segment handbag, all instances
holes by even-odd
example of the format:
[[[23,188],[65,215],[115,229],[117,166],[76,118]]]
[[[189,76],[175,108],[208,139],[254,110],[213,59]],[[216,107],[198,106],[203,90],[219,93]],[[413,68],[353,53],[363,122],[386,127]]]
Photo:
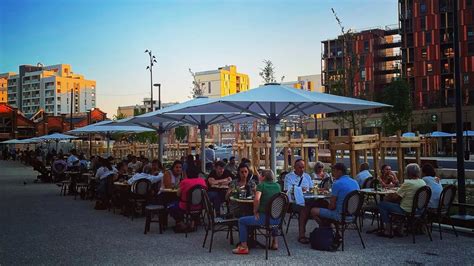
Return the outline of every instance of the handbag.
[[[334,230],[330,227],[318,227],[313,230],[310,234],[310,240],[311,248],[316,250],[327,251],[336,251],[338,248],[340,244],[339,239],[335,234]]]

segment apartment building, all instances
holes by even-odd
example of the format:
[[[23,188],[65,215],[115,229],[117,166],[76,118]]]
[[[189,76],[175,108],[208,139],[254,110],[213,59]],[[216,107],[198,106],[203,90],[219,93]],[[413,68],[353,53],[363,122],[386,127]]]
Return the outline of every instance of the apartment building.
[[[0,103],[7,103],[8,95],[8,78],[16,73],[11,72],[7,72],[9,73],[0,74]]]
[[[38,64],[37,66],[25,65],[19,66],[19,73],[9,73],[7,80],[7,101],[9,105],[17,108],[27,116],[30,116],[41,110],[48,114],[54,115],[69,114],[72,106],[72,113],[84,113],[96,107],[96,81],[85,79],[83,75],[73,73],[70,65],[64,64],[45,66]]]
[[[247,74],[239,73],[237,72],[237,68],[234,64],[229,66],[220,67],[216,70],[204,71],[195,73],[196,79],[198,83],[203,91],[203,96],[212,97],[220,97],[229,95],[237,93],[248,90],[250,85],[249,82],[249,78]]]

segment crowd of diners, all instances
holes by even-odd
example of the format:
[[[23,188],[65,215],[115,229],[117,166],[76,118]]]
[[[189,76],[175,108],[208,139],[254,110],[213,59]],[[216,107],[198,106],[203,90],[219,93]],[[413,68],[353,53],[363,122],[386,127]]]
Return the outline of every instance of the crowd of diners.
[[[153,186],[152,192],[153,196],[149,203],[165,205],[169,215],[176,221],[175,232],[193,232],[196,228],[198,217],[185,225],[184,218],[188,193],[194,186],[199,185],[207,191],[216,215],[226,218],[230,216],[238,218],[240,243],[232,252],[236,254],[248,254],[249,250],[247,243],[249,227],[253,225],[263,225],[265,218],[265,207],[271,197],[280,192],[286,192],[292,202],[295,191],[300,189],[304,193],[318,186],[320,191],[328,191],[330,198],[306,202],[303,207],[292,203],[293,210],[299,213],[298,229],[298,241],[303,244],[310,243],[306,231],[306,226],[309,219],[313,219],[321,226],[329,226],[329,220],[340,220],[344,198],[352,191],[361,189],[366,180],[372,177],[369,164],[361,163],[359,173],[354,177],[349,176],[347,167],[342,163],[337,163],[329,167],[319,161],[315,163],[312,172],[308,172],[304,161],[300,159],[294,161],[292,172],[282,172],[277,178],[271,170],[258,169],[252,165],[250,160],[243,158],[238,162],[234,156],[227,160],[217,160],[205,164],[209,174],[205,175],[198,155],[189,155],[173,162],[167,169],[159,160],[129,155],[122,160],[92,156],[89,161],[72,149],[69,155],[56,154],[48,155],[53,172],[58,168],[79,171],[91,171],[98,181],[97,196],[99,209],[105,209],[110,202],[110,194],[113,189],[113,183],[119,181],[131,184],[141,179],[148,179]],[[421,167],[414,163],[406,165],[404,182],[401,184],[389,165],[383,165],[377,179],[382,188],[393,189],[394,193],[388,195],[378,204],[382,225],[377,235],[383,237],[388,237],[389,213],[402,213],[411,211],[415,192],[423,186],[429,186],[432,192],[428,208],[437,208],[442,187],[433,167],[429,163]],[[236,190],[245,191],[245,195],[253,199],[253,204],[246,209],[229,200]],[[165,189],[177,189],[177,200],[170,201],[161,193]],[[275,237],[271,242],[271,249],[278,249],[278,243]],[[401,235],[401,228],[394,228],[395,235]],[[57,180],[65,176],[58,175],[53,178]],[[275,225],[281,221],[269,220]],[[227,209],[227,213],[222,213],[222,209]],[[202,206],[193,206],[194,209]],[[224,203],[227,208],[223,208]]]

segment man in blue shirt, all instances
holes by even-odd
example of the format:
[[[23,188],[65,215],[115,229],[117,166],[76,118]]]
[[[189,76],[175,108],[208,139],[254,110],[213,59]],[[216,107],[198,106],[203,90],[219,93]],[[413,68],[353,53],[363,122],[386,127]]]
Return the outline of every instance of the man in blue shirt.
[[[365,182],[368,178],[372,177],[372,175],[369,170],[369,164],[366,162],[365,162],[360,165],[360,171],[355,178],[355,179],[359,184],[360,188],[363,188],[363,186]]]
[[[342,163],[336,163],[332,168],[332,174],[335,179],[335,182],[332,187],[331,197],[330,199],[328,208],[312,208],[311,213],[312,217],[321,225],[321,218],[336,220],[340,220],[343,207],[343,203],[346,196],[351,192],[355,190],[359,190],[359,186],[357,182],[348,175],[346,166]]]

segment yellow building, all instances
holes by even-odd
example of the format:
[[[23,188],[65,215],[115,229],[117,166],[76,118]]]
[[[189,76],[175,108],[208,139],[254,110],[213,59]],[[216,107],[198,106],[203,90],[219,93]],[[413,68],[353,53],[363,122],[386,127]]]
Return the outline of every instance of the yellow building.
[[[229,66],[221,67],[216,70],[197,72],[196,75],[196,80],[200,86],[203,91],[203,96],[212,97],[220,97],[229,95],[237,93],[248,90],[250,85],[249,82],[249,78],[247,74],[238,73],[235,65],[231,65]]]
[[[324,92],[324,88],[321,84],[321,75],[317,74],[315,75],[298,76],[297,81],[283,82],[282,85],[286,85],[287,86],[314,92]],[[323,114],[319,114],[315,117],[320,118],[325,117],[325,115]]]

